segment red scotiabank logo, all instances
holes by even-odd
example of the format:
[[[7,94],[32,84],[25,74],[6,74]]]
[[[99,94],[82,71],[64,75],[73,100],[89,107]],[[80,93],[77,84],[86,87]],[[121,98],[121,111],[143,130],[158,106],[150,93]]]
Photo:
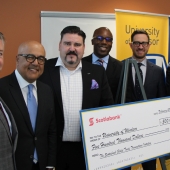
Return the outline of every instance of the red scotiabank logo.
[[[115,116],[110,116],[101,118],[97,118],[95,119],[96,123],[100,123],[108,121],[112,121],[117,119],[121,119],[120,118],[121,115],[117,115]],[[89,118],[89,124],[90,122],[89,126],[93,126],[94,124],[94,118]]]
[[[92,126],[94,123],[93,119],[95,118],[90,118],[89,121],[90,125],[89,123],[89,126]]]

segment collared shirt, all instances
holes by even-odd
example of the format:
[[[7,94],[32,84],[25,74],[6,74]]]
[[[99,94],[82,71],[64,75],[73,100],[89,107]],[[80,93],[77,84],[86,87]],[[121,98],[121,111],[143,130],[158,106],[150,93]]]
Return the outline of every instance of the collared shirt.
[[[8,123],[11,135],[12,135],[12,127],[10,119],[1,101],[0,103],[1,105],[6,118]]]
[[[147,59],[146,58],[141,62],[142,64],[140,67],[142,71],[143,75],[143,84],[144,86],[146,76],[147,62],[146,63]],[[132,65],[132,71],[133,81],[135,85],[135,73],[136,73],[133,63]],[[131,58],[135,60],[133,57]],[[136,61],[137,63],[139,62],[137,61]]]
[[[29,84],[33,84],[34,85],[33,92],[34,95],[37,102],[37,92],[36,81],[35,81],[32,83],[27,82],[20,74],[16,68],[15,73],[15,74],[19,84],[21,90],[24,98],[24,100],[27,106],[27,101],[28,87]]]
[[[63,141],[72,141],[74,142],[81,141],[80,126],[80,115],[79,111],[81,110],[82,106],[83,87],[82,80],[82,74],[81,72],[82,68],[82,64],[80,60],[80,62],[76,69],[72,71],[68,70],[63,63],[60,57],[59,57],[55,66],[59,66],[60,67],[60,71],[61,91],[62,97],[64,116],[64,122],[65,120],[63,135]]]
[[[105,62],[103,62],[103,66],[105,69],[106,71],[109,58],[109,55],[106,56],[102,58],[98,58],[93,52],[92,57],[92,64],[100,65],[100,63],[96,60],[101,59]]]

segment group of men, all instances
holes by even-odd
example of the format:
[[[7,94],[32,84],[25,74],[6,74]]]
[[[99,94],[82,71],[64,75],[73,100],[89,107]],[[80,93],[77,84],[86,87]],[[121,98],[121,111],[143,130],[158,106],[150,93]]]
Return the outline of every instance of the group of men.
[[[116,97],[121,72],[123,63],[109,55],[113,41],[113,36],[110,30],[105,27],[101,27],[95,30],[91,41],[94,48],[93,53],[87,57],[83,57],[85,46],[85,41],[86,35],[78,26],[69,26],[62,29],[59,45],[60,56],[57,58],[53,58],[46,61],[45,56],[45,49],[39,42],[33,41],[28,41],[21,44],[18,49],[18,53],[16,57],[16,68],[12,74],[0,79],[0,146],[0,170],[52,170],[56,167],[56,170],[86,170],[80,126],[79,110],[104,106],[113,105]],[[131,58],[137,61],[137,63],[141,63],[139,69],[142,73],[142,78],[145,91],[148,99],[162,97],[166,96],[164,76],[161,68],[151,63],[145,58],[150,46],[149,35],[144,31],[135,31],[131,36],[131,41],[130,45],[133,54]],[[141,93],[140,89],[136,89],[135,84],[138,80],[136,77],[134,66],[130,65],[129,69],[127,102],[143,100],[139,93]],[[0,68],[3,64],[3,57],[5,41],[3,34],[0,33]],[[156,162],[153,160],[143,164],[144,170],[156,170]]]

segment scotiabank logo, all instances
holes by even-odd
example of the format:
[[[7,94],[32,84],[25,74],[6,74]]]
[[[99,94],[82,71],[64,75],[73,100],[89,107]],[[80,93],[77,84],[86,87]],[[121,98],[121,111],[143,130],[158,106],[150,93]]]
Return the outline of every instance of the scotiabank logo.
[[[100,123],[108,121],[112,121],[117,119],[121,119],[120,118],[121,115],[117,115],[115,116],[111,116],[100,118],[96,118],[94,123],[94,118],[90,118],[89,121],[90,125],[89,123],[89,126],[93,126],[95,122],[98,123]]]
[[[90,118],[89,121],[90,125],[89,123],[89,126],[92,126],[94,123],[93,119],[95,118]]]

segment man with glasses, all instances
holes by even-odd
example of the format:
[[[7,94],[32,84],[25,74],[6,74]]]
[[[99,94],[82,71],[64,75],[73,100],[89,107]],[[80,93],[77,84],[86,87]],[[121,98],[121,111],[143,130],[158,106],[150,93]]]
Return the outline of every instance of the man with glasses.
[[[9,107],[12,112],[17,125],[19,134],[18,139],[18,143],[15,156],[16,160],[16,164],[17,170],[51,170],[55,167],[56,157],[56,125],[54,111],[54,106],[53,95],[51,90],[48,86],[37,80],[42,73],[43,73],[45,61],[45,51],[43,46],[39,43],[35,41],[30,41],[22,43],[19,47],[18,53],[16,57],[16,70],[12,74],[5,77],[0,80],[0,94]]]
[[[4,102],[0,96],[0,169],[3,170],[16,170],[15,162],[15,158],[14,154],[16,149],[17,141],[18,134],[16,125],[13,117],[11,112],[7,106]],[[0,32],[0,70],[2,70],[4,57],[4,53],[5,41],[4,35]]]
[[[133,56],[132,54],[132,59],[136,60],[136,61],[138,65],[143,84],[147,99],[152,99],[166,96],[165,85],[165,79],[162,68],[150,62],[146,59],[146,55],[148,52],[150,45],[149,39],[150,40],[149,36],[147,32],[142,30],[137,30],[132,33],[130,47],[132,50]],[[135,70],[133,64],[131,64],[129,70],[128,82],[127,89],[126,102],[133,102],[143,100],[143,95],[142,97],[141,89],[137,87],[139,87],[138,81]],[[153,161],[149,161],[142,164],[144,170],[156,170],[156,160],[151,160]],[[126,168],[126,170],[130,170],[130,168]]]
[[[93,46],[93,53],[90,55],[83,58],[84,61],[87,61],[93,64],[100,65],[104,67],[105,68],[108,81],[110,87],[112,92],[113,99],[115,100],[118,86],[119,82],[120,75],[122,66],[122,63],[116,59],[110,56],[109,53],[112,47],[113,40],[113,36],[111,32],[108,28],[104,27],[100,27],[94,31],[93,37],[91,41]]]

